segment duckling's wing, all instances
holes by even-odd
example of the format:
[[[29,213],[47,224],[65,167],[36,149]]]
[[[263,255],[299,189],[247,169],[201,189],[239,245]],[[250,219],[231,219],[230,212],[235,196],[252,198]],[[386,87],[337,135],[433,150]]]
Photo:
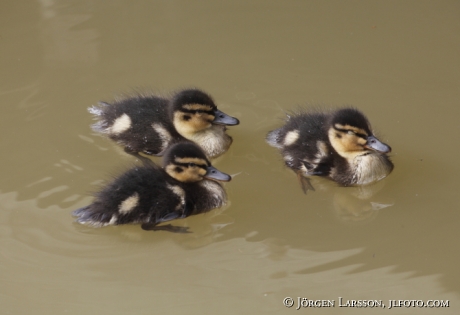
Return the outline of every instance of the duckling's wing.
[[[190,228],[186,227],[174,226],[170,224],[164,225],[158,225],[158,224],[180,218],[183,218],[189,215],[189,214],[186,208],[184,212],[180,211],[175,211],[164,214],[160,217],[160,213],[158,211],[154,222],[143,223],[141,226],[143,230],[152,230],[154,231],[163,230],[176,233],[192,233],[188,229]]]
[[[331,167],[330,163],[325,163],[325,161],[321,161],[317,162],[317,161],[312,162],[308,162],[304,160],[302,162],[305,167],[307,171],[306,174],[309,176],[329,176]]]
[[[155,169],[160,170],[161,168],[148,158],[141,155],[137,152],[135,152],[131,151],[128,147],[125,147],[124,150],[127,153],[135,157],[142,162],[145,167],[150,167]]]

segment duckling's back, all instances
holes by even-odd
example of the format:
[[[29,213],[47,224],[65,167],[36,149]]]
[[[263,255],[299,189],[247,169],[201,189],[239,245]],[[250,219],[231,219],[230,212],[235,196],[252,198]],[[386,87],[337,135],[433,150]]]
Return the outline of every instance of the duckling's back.
[[[300,112],[289,114],[285,125],[278,129],[269,132],[267,136],[267,141],[270,145],[284,150],[285,149],[290,151],[297,150],[302,150],[302,152],[316,152],[316,145],[317,141],[327,141],[327,132],[325,131],[328,115],[324,113],[317,112],[311,113]]]
[[[95,226],[115,225],[129,223],[139,223],[148,222],[152,216],[162,218],[170,212],[184,206],[184,200],[170,188],[173,186],[168,183],[172,180],[160,169],[152,166],[144,166],[131,169],[117,178],[96,195],[94,202],[89,206],[76,210],[73,214],[78,217],[77,222],[85,224]]]
[[[94,114],[99,121],[92,126],[93,130],[105,134],[111,139],[126,147],[129,151],[136,152],[144,152],[150,154],[157,154],[164,150],[173,138],[183,138],[177,134],[169,116],[168,107],[168,100],[154,96],[141,96],[141,95],[115,101],[113,104],[101,103],[97,106],[89,108],[90,113]]]

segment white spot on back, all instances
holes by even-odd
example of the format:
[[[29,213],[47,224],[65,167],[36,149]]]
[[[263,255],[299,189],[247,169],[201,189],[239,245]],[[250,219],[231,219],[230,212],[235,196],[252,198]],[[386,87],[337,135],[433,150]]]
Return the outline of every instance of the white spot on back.
[[[153,125],[152,123],[152,128],[157,132],[162,142],[161,149],[162,150],[166,149],[172,139],[172,137],[170,133],[160,124],[154,123]]]
[[[176,208],[176,210],[179,210],[185,206],[185,192],[182,188],[178,186],[174,186],[169,184],[167,184],[167,188],[169,189],[180,198],[180,202]]]
[[[317,154],[317,158],[320,158],[327,157],[328,153],[328,149],[326,143],[323,141],[318,141],[317,144],[318,153]]]
[[[284,145],[287,146],[291,145],[296,142],[299,137],[299,131],[297,130],[293,130],[295,131],[291,131],[287,132],[287,133],[284,139]]]
[[[106,224],[108,225],[112,225],[116,224],[117,220],[117,216],[115,213],[113,216],[112,214],[111,220]]]
[[[139,197],[138,193],[134,193],[134,194],[126,199],[121,203],[119,207],[119,211],[121,214],[125,214],[131,211],[137,206],[139,201]]]
[[[112,125],[107,129],[109,129],[109,133],[114,134],[118,134],[122,133],[131,127],[131,119],[125,112],[124,114],[117,118]]]
[[[324,158],[327,158],[328,154],[328,150],[327,146],[324,141],[317,141],[317,153],[315,154],[315,158],[312,162],[316,164],[320,163]]]

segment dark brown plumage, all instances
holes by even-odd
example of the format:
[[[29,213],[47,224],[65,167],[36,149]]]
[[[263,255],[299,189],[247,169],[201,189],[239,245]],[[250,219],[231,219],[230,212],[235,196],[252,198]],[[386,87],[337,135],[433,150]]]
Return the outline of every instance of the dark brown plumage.
[[[153,164],[133,168],[116,178],[98,193],[92,204],[74,211],[73,215],[77,217],[77,222],[88,225],[98,227],[131,223],[140,223],[145,230],[156,230],[165,229],[177,232],[184,232],[183,229],[170,226],[156,226],[160,223],[201,213],[223,206],[226,202],[226,193],[222,186],[217,181],[229,181],[232,177],[219,171],[212,166],[202,150],[196,145],[190,142],[185,142],[174,145],[166,151],[163,161],[163,169]]]
[[[167,99],[153,95],[139,95],[118,100],[111,104],[102,102],[97,106],[90,107],[89,111],[99,121],[92,126],[95,131],[105,135],[124,147],[127,152],[135,154],[141,152],[151,155],[161,156],[170,145],[187,139],[196,143],[203,149],[209,158],[214,158],[224,153],[232,143],[232,138],[226,134],[226,125],[239,125],[239,120],[218,110],[212,98],[203,91],[196,89],[186,89],[175,94],[171,99]]]
[[[285,125],[278,129],[269,132],[266,139],[269,144],[279,149],[287,166],[292,169],[298,174],[305,192],[309,189],[313,189],[308,180],[303,179],[312,176],[325,176],[343,186],[368,184],[383,179],[392,171],[393,165],[387,154],[392,150],[389,146],[381,142],[374,136],[369,121],[359,110],[352,108],[343,108],[331,112],[311,111],[301,111],[288,115]]]

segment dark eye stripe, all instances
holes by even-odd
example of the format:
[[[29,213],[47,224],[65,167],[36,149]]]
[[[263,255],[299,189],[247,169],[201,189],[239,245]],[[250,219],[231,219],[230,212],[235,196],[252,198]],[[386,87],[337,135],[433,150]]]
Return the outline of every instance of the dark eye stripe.
[[[194,114],[199,113],[203,113],[214,116],[215,115],[214,111],[198,110],[193,110],[181,108],[181,110],[179,111],[186,113]]]
[[[350,131],[351,131],[357,136],[364,139],[367,139],[367,136],[363,134],[359,133],[354,132],[356,131],[351,130],[338,128],[334,126],[334,129],[341,132],[346,133]]]
[[[192,163],[184,163],[174,162],[175,165],[177,165],[185,167],[189,167],[190,164],[192,164]],[[201,168],[205,170],[207,170],[207,165],[205,165],[193,163],[193,164],[197,165],[196,166]]]

